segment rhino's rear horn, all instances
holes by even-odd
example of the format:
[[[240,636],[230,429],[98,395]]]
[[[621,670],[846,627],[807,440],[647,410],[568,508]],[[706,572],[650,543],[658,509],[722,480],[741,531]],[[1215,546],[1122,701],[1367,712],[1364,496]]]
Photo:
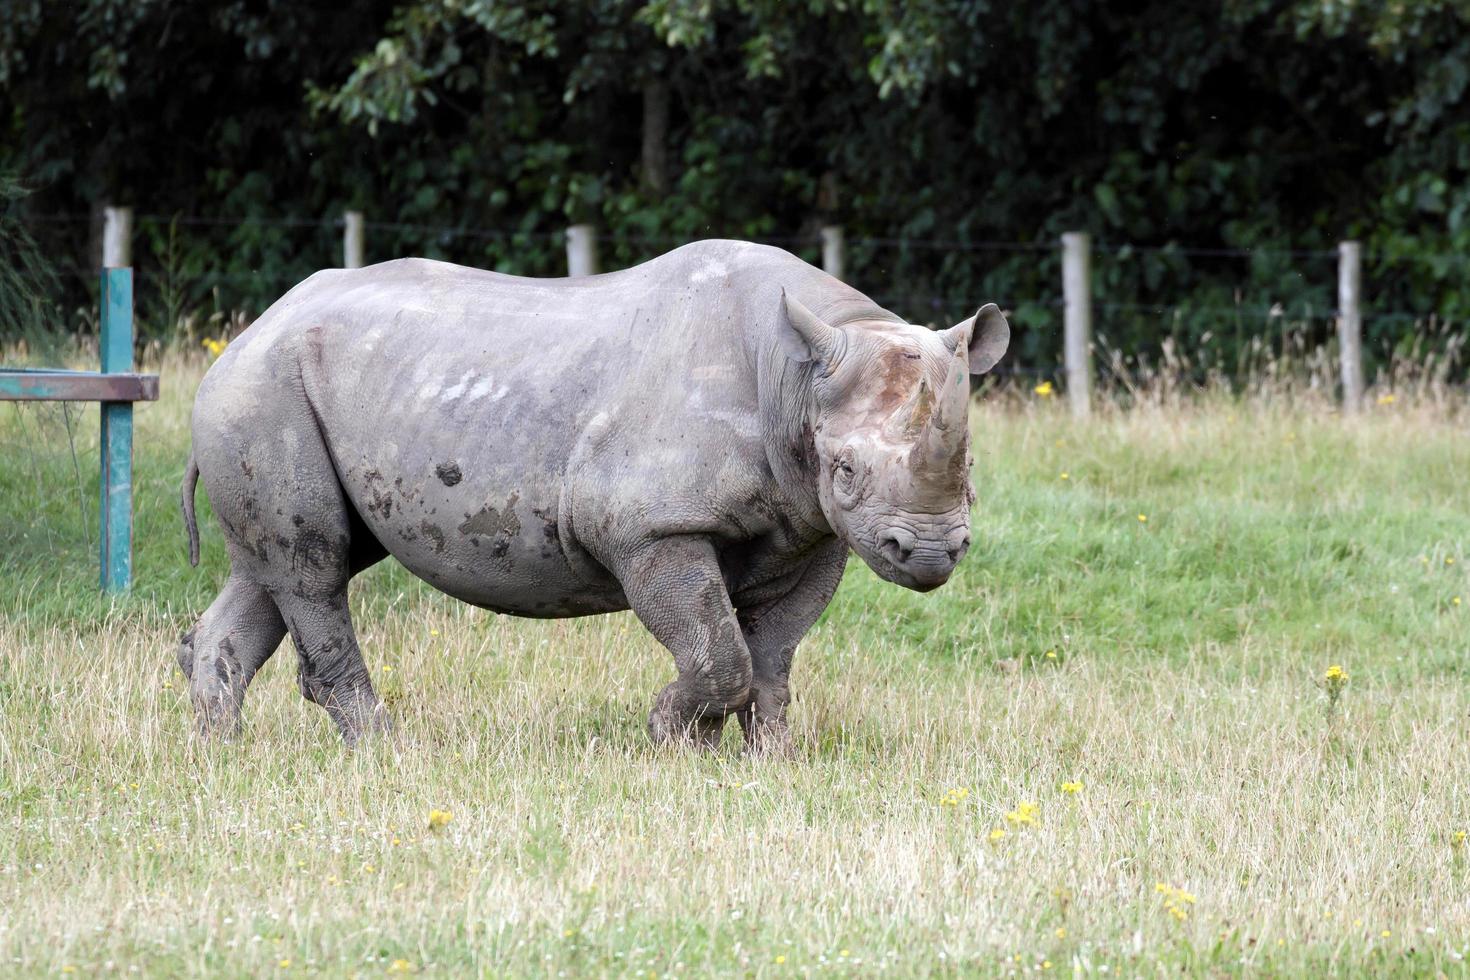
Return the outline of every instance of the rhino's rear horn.
[[[922,432],[932,416],[935,405],[935,397],[927,379],[921,378],[914,392],[895,412],[891,418],[890,426],[898,432],[911,438],[917,436]]]

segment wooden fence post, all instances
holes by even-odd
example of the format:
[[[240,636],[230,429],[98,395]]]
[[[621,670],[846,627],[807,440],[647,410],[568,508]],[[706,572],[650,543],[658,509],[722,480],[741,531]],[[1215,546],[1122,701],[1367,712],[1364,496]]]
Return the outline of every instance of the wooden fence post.
[[[101,427],[100,524],[99,547],[101,588],[107,592],[122,592],[130,586],[132,558],[132,402],[102,401],[101,406]],[[131,268],[106,268],[101,275],[100,359],[102,373],[124,373],[133,371],[133,277]]]
[[[1344,241],[1339,244],[1338,307],[1338,329],[1343,406],[1345,414],[1355,414],[1361,406],[1364,390],[1361,337],[1362,326],[1361,301],[1361,244],[1355,241]]]
[[[1086,233],[1070,232],[1062,235],[1063,259],[1064,327],[1064,361],[1068,394],[1072,415],[1076,418],[1084,418],[1090,415],[1092,370],[1092,310],[1090,294],[1090,238]]]
[[[343,255],[343,267],[347,269],[356,269],[364,266],[365,238],[364,214],[360,211],[349,211],[344,214]]]
[[[823,270],[836,279],[842,280],[844,276],[845,242],[844,231],[841,226],[825,226],[821,230]]]
[[[578,277],[595,275],[599,272],[598,261],[597,236],[595,226],[588,224],[578,224],[568,228],[566,234],[566,243],[569,277]]]
[[[132,208],[108,206],[104,210],[103,245],[103,268],[128,268],[131,264],[131,244],[133,213]]]

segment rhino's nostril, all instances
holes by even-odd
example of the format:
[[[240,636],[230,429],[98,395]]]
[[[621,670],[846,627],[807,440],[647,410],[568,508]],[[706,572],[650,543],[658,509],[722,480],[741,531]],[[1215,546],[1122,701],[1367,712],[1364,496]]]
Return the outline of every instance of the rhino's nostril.
[[[897,564],[904,564],[911,558],[916,544],[916,539],[914,535],[900,528],[892,528],[880,535],[880,549],[886,558]]]
[[[951,561],[959,561],[967,551],[970,544],[971,540],[969,535],[965,535],[958,543],[949,547],[947,552]]]

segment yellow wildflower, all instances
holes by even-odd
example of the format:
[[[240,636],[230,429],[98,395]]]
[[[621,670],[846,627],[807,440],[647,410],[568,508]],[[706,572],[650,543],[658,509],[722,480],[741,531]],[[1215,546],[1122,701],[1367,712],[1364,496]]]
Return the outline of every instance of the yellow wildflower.
[[[439,631],[436,629],[431,629],[429,634],[433,637],[436,637],[440,635]]]
[[[1348,672],[1340,665],[1334,664],[1329,667],[1323,676],[1322,686],[1329,699],[1329,711],[1335,709],[1343,691],[1350,679]]]
[[[1148,519],[1148,515],[1141,513],[1137,514],[1137,519],[1139,523],[1147,523]]]
[[[1382,405],[1392,405],[1396,400],[1396,396],[1391,393],[1386,393],[1377,397],[1377,404]]]
[[[1392,936],[1391,930],[1384,929],[1381,933],[1381,938],[1388,938]]]
[[[1053,660],[1057,659],[1057,654],[1055,650],[1049,650],[1044,653],[1045,658]]]
[[[998,827],[993,829],[988,836],[990,841],[994,842],[998,842],[1006,836],[1007,831]]]
[[[1060,788],[1064,793],[1075,794],[1079,793],[1083,787],[1083,783],[1080,781],[1066,781],[1060,784]]]
[[[1036,825],[1039,808],[1037,804],[1027,801],[1021,801],[1014,810],[1005,814],[1005,819],[1012,824],[1018,826]]]
[[[1155,887],[1155,891],[1164,897],[1164,906],[1167,913],[1177,921],[1182,922],[1188,919],[1187,906],[1195,904],[1197,899],[1193,894],[1183,889],[1168,885],[1164,882],[1158,882]]]
[[[410,973],[415,972],[415,968],[412,962],[406,959],[400,958],[392,961],[388,969],[389,973]]]
[[[218,339],[212,338],[204,338],[201,343],[208,352],[212,358],[218,358],[228,346],[228,341],[222,337]]]
[[[1467,836],[1467,831],[1463,830],[1459,830],[1452,835],[1451,842],[1452,847],[1461,848],[1465,847]]]
[[[288,958],[283,958],[278,961],[278,967],[282,969],[286,969],[290,967],[292,961]]]
[[[1052,382],[1048,380],[1042,382],[1035,386],[1033,390],[1036,395],[1043,398],[1051,397],[1056,393]]]
[[[441,830],[449,824],[452,818],[452,814],[449,810],[431,809],[428,816],[428,823],[430,831],[437,831]]]
[[[1445,565],[1452,565],[1455,563],[1455,559],[1452,557],[1447,557],[1443,560]]]
[[[1061,480],[1066,481],[1070,479],[1068,471],[1061,471],[1059,478]]]
[[[786,961],[786,955],[777,955],[774,961],[777,965],[784,964]]]
[[[1065,939],[1067,934],[1067,930],[1063,927],[1059,927],[1055,930],[1055,934],[1058,939]]]

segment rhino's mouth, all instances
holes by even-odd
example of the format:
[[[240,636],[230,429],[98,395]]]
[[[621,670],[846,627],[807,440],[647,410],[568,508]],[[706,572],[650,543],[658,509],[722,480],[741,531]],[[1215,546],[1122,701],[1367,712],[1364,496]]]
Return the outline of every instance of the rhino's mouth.
[[[864,548],[858,552],[863,560],[878,576],[886,581],[920,593],[925,593],[933,591],[946,583],[953,571],[953,565],[946,568],[934,566],[911,571],[900,567],[884,556]]]

